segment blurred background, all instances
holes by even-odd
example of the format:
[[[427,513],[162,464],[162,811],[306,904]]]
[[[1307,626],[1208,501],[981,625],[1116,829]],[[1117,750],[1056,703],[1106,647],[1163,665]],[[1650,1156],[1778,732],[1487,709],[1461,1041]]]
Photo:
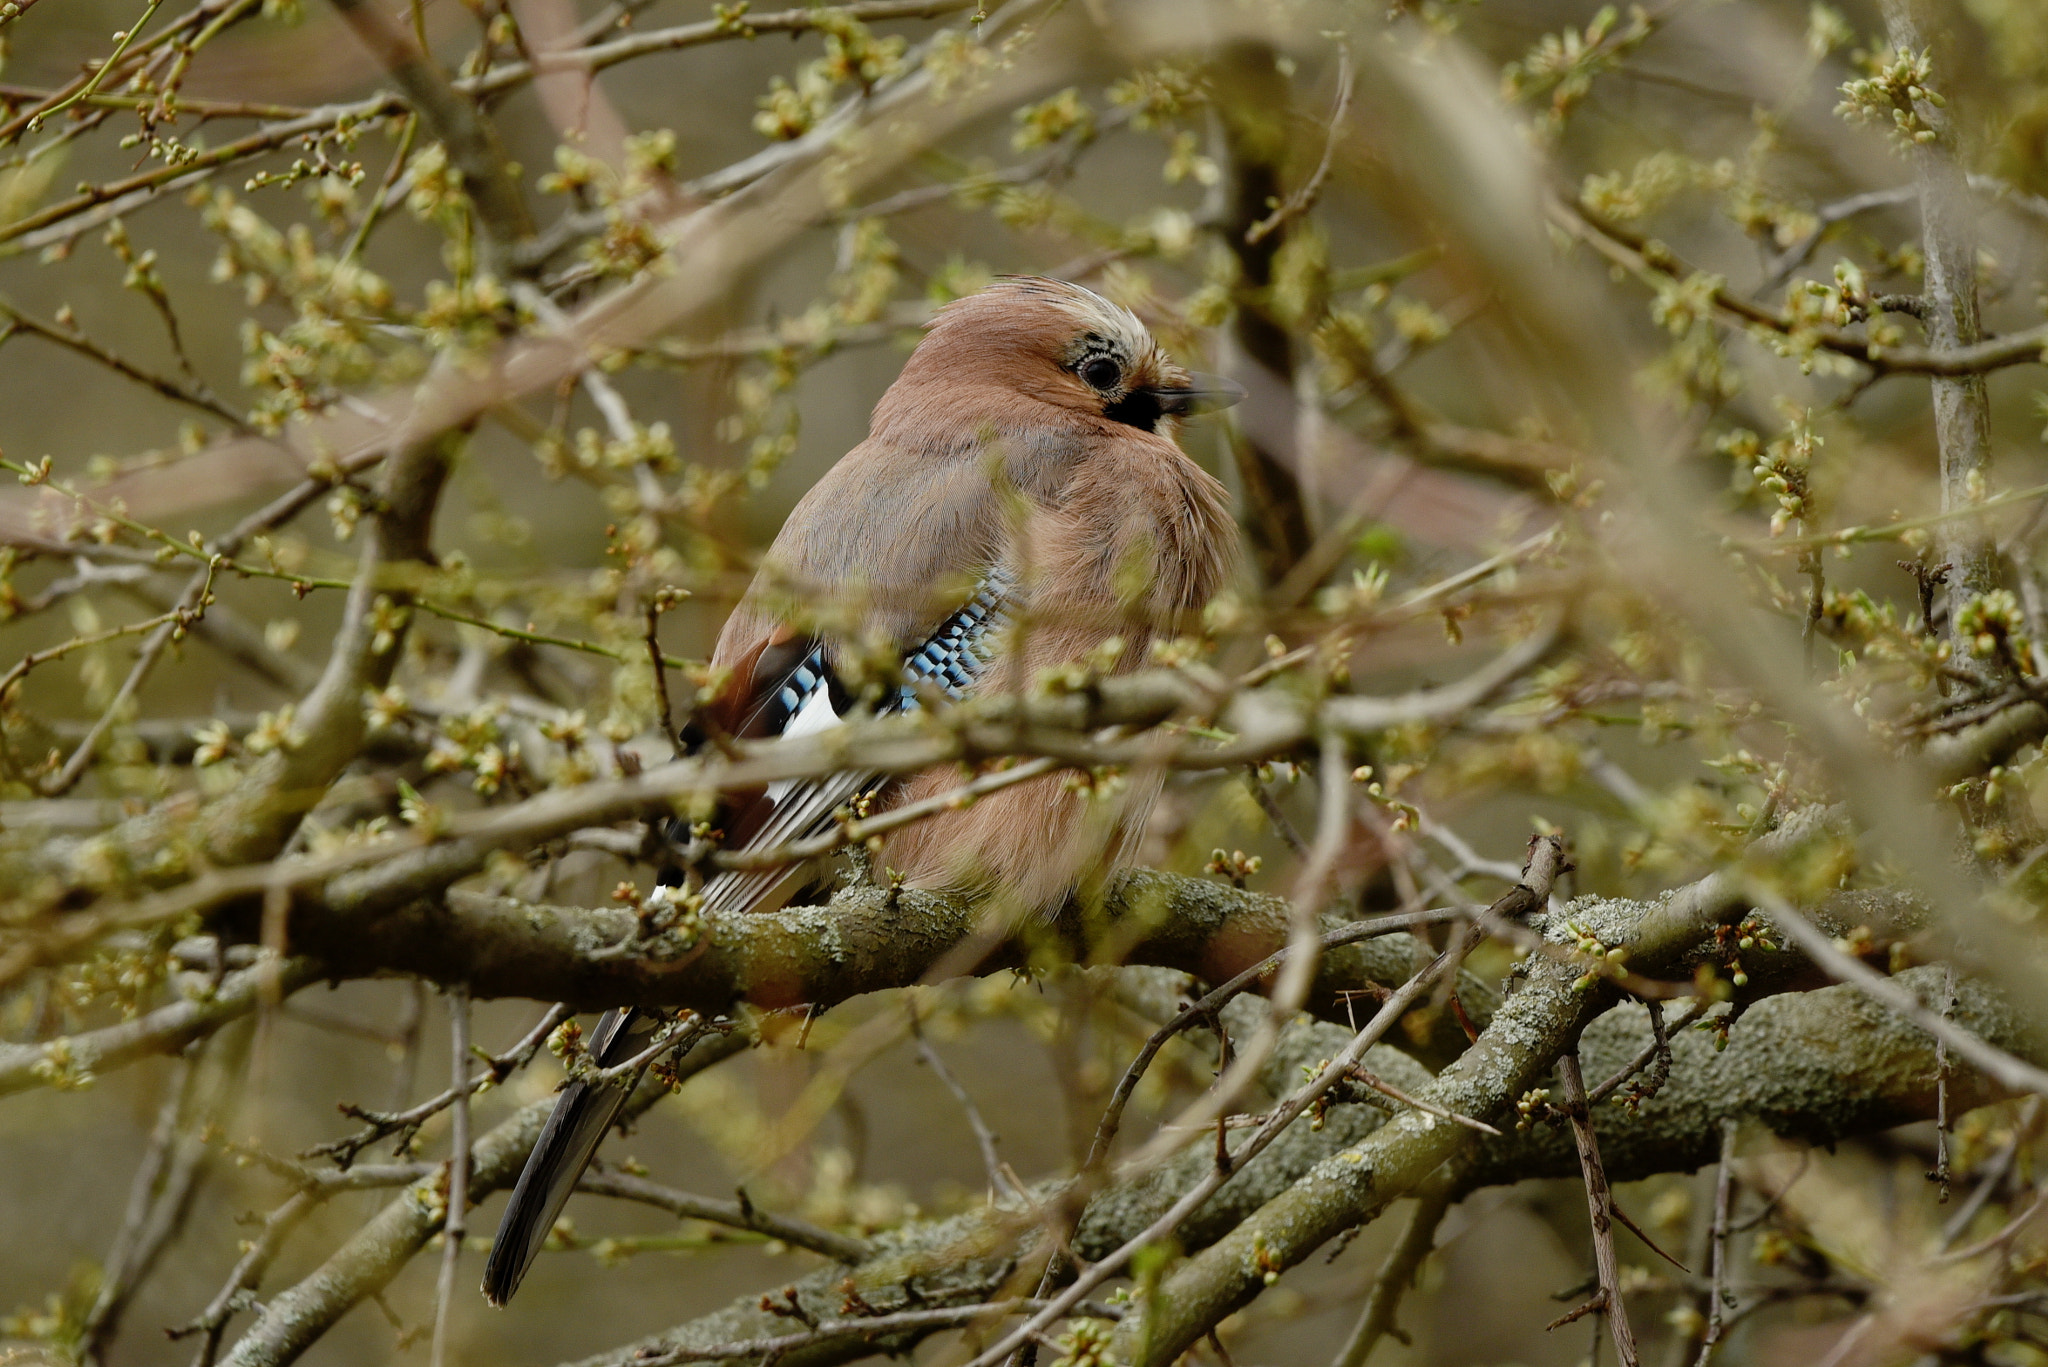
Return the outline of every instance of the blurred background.
[[[1260,518],[1342,533],[1309,588],[1383,575],[1392,600],[1562,525],[1585,537],[1572,557],[1524,552],[1473,615],[1420,613],[1370,629],[1351,664],[1359,688],[1381,693],[1461,674],[1537,605],[1570,597],[1588,619],[1551,702],[1570,717],[1453,743],[1393,737],[1373,760],[1387,786],[1495,864],[1514,865],[1532,828],[1571,834],[1575,893],[1647,895],[1705,867],[1673,828],[1738,828],[1785,775],[1782,732],[1732,719],[1744,703],[1598,537],[1643,478],[1696,489],[1699,521],[1761,545],[1779,508],[1758,451],[1790,440],[1812,492],[1795,532],[1889,522],[1939,508],[1928,387],[1716,320],[1700,282],[1796,319],[1854,263],[1871,296],[1920,288],[1910,160],[1836,109],[1884,40],[1875,4],[1681,0],[1620,12],[1585,3],[1134,4],[1033,5],[991,44],[1010,84],[936,123],[932,140],[827,208],[605,369],[650,461],[604,454],[619,434],[585,386],[513,394],[487,410],[457,468],[434,538],[476,618],[605,647],[612,657],[434,620],[413,633],[403,677],[410,702],[438,726],[507,691],[583,713],[596,742],[662,755],[632,601],[653,581],[692,590],[660,627],[669,654],[697,662],[790,505],[854,442],[932,308],[1002,273],[1056,274],[1131,304],[1190,367],[1235,375],[1254,395],[1230,420],[1190,423],[1182,445],[1238,492],[1248,529],[1247,602],[1286,576],[1288,538]],[[174,149],[129,141],[147,98],[82,103],[30,132],[21,117],[112,49],[116,31],[171,21],[141,0],[42,0],[0,26],[0,327],[0,455],[109,496],[170,537],[217,536],[288,485],[354,396],[399,393],[511,303],[476,300],[487,270],[435,200],[425,137],[380,114],[341,138],[233,161],[109,217],[89,209],[21,229],[79,186],[109,186],[294,117],[391,88],[387,71],[325,0],[251,5],[191,57]],[[654,50],[552,90],[517,82],[485,105],[540,224],[581,215],[584,228],[536,277],[570,311],[643,268],[630,225],[853,95],[972,32],[967,5],[930,5],[931,15]],[[894,1006],[858,1000],[698,1078],[609,1149],[688,1191],[749,1194],[824,1223],[869,1230],[982,1202],[987,1181],[964,1116],[901,1031],[861,1030]],[[107,1363],[187,1361],[193,1344],[162,1337],[205,1307],[286,1186],[242,1152],[290,1155],[351,1130],[335,1104],[409,1105],[445,1085],[447,1023],[439,997],[409,981],[318,986],[225,1031],[208,1055],[218,1103],[180,1234],[127,1310]],[[135,656],[133,635],[67,650],[8,697],[4,826],[75,831],[210,780],[158,762],[216,720],[242,743],[316,671],[340,616],[340,592],[294,593],[291,578],[348,577],[359,502],[322,503],[259,547],[283,579],[224,579],[217,592],[247,639],[197,631],[147,678],[87,781],[59,798],[30,797],[31,769],[104,712]],[[180,1069],[157,1059],[72,1090],[38,1089],[0,1101],[0,1339],[0,1361],[38,1361],[84,1311]],[[791,1279],[815,1259],[586,1196],[569,1207],[578,1247],[546,1254],[510,1310],[455,1302],[456,1361],[548,1363],[596,1353]],[[2038,324],[2048,211],[2048,17],[2030,0],[1935,0],[1923,21],[1978,196],[1982,300],[1991,331]],[[1484,1191],[1453,1211],[1385,1362],[1544,1365],[1586,1360],[1587,1323],[1547,1333],[1590,1267],[1577,1182]],[[1062,1171],[1143,1029],[1053,983],[1000,976],[932,994],[926,1029],[1027,1179]],[[1476,235],[1513,195],[1440,164],[1406,119],[1454,120],[1473,89],[1512,112],[1491,162],[1677,254],[1680,278],[1625,269],[1557,227],[1551,269],[1594,292],[1545,296],[1546,280],[1501,279]],[[685,0],[424,0],[383,10],[459,78],[510,61],[548,32],[604,43],[746,13]],[[161,613],[188,566],[81,584],[82,566],[34,547],[9,554],[0,666]],[[1337,1350],[1397,1221],[1285,1277],[1225,1332],[1235,1363],[1325,1361]],[[1293,858],[1243,786],[1211,775],[1177,782],[1156,816],[1147,861],[1197,874],[1218,846],[1262,859],[1252,886],[1285,892]],[[1893,540],[1829,551],[1821,659],[1868,643],[1860,612],[1911,625],[1919,599]],[[425,1362],[436,1258],[423,1257],[307,1355],[310,1364]],[[1841,1194],[1905,1226],[1930,1218],[1924,1125],[1826,1155]],[[1990,377],[1997,491],[2048,482],[2036,370]],[[257,1298],[300,1280],[390,1197],[371,1190],[326,1202],[288,1242]],[[1794,1361],[1841,1304],[1806,1300],[1747,1320],[1724,1361]],[[1711,1175],[1673,1174],[1623,1189],[1623,1204],[1682,1249],[1711,1195]],[[118,993],[8,997],[0,1025],[16,1041],[119,1019]],[[549,897],[601,903],[630,866],[585,850],[547,871]],[[1383,847],[1364,840],[1348,877],[1367,908],[1409,895]],[[1638,415],[1657,450],[1614,451],[1582,408],[1589,390]],[[1755,556],[1750,587],[1796,621],[1806,585],[1791,557]],[[479,1130],[557,1084],[547,1056],[477,1103]],[[525,1033],[545,1004],[480,1002],[474,1038],[495,1052]],[[60,536],[63,510],[21,489],[0,506],[10,540]],[[1388,69],[1428,59],[1474,84],[1396,97]],[[450,805],[491,802],[474,747],[439,772]],[[1208,1080],[1192,1051],[1140,1106],[1164,1115]],[[1962,1165],[2017,1133],[2006,1109],[1965,1121]],[[1630,1238],[1651,1330],[1677,1298]],[[1502,882],[1433,845],[1455,884],[1490,900]],[[1305,830],[1313,815],[1282,764],[1262,776]],[[1311,183],[1315,194],[1255,247],[1245,230]],[[1540,297],[1598,300],[1583,317],[1530,316]],[[1999,524],[2032,566],[2031,503]],[[777,1128],[801,1097],[829,1102],[813,1129]],[[389,287],[334,283],[345,258]],[[418,1136],[425,1156],[446,1144],[445,1114]],[[250,420],[298,448],[235,439]],[[1290,644],[1309,628],[1281,613],[1266,625]],[[1278,469],[1277,498],[1246,487]]]

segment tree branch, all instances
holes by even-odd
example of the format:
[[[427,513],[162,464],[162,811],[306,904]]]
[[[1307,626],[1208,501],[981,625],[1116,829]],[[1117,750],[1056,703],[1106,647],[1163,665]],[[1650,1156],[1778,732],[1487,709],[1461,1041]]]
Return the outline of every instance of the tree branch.
[[[231,972],[212,990],[115,1025],[38,1044],[0,1044],[0,1096],[58,1082],[80,1085],[97,1075],[141,1059],[174,1053],[254,1009],[266,989],[287,996],[320,977],[318,964],[299,956],[276,968],[261,966]]]
[[[301,1282],[264,1302],[261,1313],[225,1358],[224,1367],[283,1367],[303,1354],[347,1311],[381,1290],[440,1229],[447,1211],[440,1164],[397,1196]],[[472,1202],[513,1184],[554,1105],[553,1097],[527,1105],[471,1145],[468,1194]],[[746,1048],[746,1038],[737,1034],[705,1037],[691,1054],[676,1062],[678,1074],[687,1077]],[[666,1094],[666,1087],[657,1082],[641,1089],[649,1103]]]
[[[1977,236],[1973,220],[1974,208],[1946,110],[1922,100],[1915,104],[1917,116],[1936,134],[1932,142],[1915,142],[1910,151],[1915,167],[1922,226],[1925,290],[1923,319],[1930,350],[1939,355],[1962,352],[1978,344],[1981,336],[1976,273]],[[1990,463],[1988,397],[1983,374],[1937,375],[1931,381],[1943,513],[1965,507],[1981,498]],[[1977,660],[1960,606],[1997,588],[1995,540],[1973,519],[1942,524],[1937,534],[1938,557],[1953,566],[1950,578],[1949,634],[1958,662]],[[1910,0],[1884,0],[1881,6],[1892,48],[1914,54],[1924,47]]]
[[[509,160],[492,126],[469,97],[458,91],[438,62],[368,0],[331,0],[349,26],[397,82],[432,137],[440,142],[461,178],[485,230],[491,265],[504,274],[514,273],[518,247],[534,236],[534,224]]]
[[[1748,1010],[1724,1050],[1704,1031],[1688,1031],[1671,1041],[1676,1060],[1671,1082],[1629,1119],[1602,1133],[1602,1162],[1614,1182],[1692,1169],[1715,1160],[1724,1121],[1759,1120],[1790,1139],[1820,1145],[1932,1116],[1931,1044],[1916,1027],[1845,986],[1769,997]],[[991,1209],[947,1219],[918,1222],[879,1237],[877,1256],[852,1269],[831,1268],[793,1281],[773,1294],[824,1321],[838,1315],[849,1279],[870,1303],[885,1311],[908,1302],[903,1288],[914,1280],[918,1302],[948,1306],[992,1299],[1028,1258],[1032,1223]],[[1209,1251],[1181,1266],[1184,1272],[1236,1242],[1232,1231],[1265,1219],[1301,1185],[1335,1169],[1358,1174],[1361,1155],[1378,1143],[1430,1133],[1425,1116],[1393,1123],[1375,1106],[1342,1099],[1328,1108],[1320,1131],[1301,1121],[1180,1225],[1181,1247]],[[1214,1167],[1209,1147],[1197,1144],[1139,1182],[1111,1187],[1090,1201],[1071,1242],[1079,1258],[1097,1259],[1151,1224]],[[1578,1175],[1578,1161],[1569,1135],[1542,1125],[1486,1141],[1451,1125],[1434,1128],[1473,1138],[1451,1184],[1441,1169],[1416,1189],[1428,1193]],[[577,1367],[624,1367],[665,1349],[767,1338],[787,1331],[787,1320],[765,1311],[755,1291],[719,1311],[644,1340],[585,1359]],[[1597,1017],[1578,1039],[1583,1064],[1597,1073],[1618,1069],[1654,1039],[1643,1009],[1626,1005]],[[1328,1059],[1353,1037],[1347,1027],[1320,1023],[1296,1025],[1268,1065],[1265,1081],[1288,1087],[1303,1066]],[[1962,1026],[2002,1044],[2023,1048],[2014,1013],[1992,990],[1966,981],[1955,1017]],[[817,1346],[806,1367],[851,1362],[878,1351],[907,1351],[923,1334],[877,1343],[858,1338]],[[1389,1046],[1370,1052],[1367,1065],[1413,1091],[1430,1087],[1427,1072]],[[1925,1002],[1942,990],[1940,970],[1921,967],[1896,979]],[[1965,1107],[1996,1099],[1977,1074],[1958,1074]],[[1385,1168],[1358,1175],[1362,1183],[1387,1180]],[[1058,1201],[1058,1187],[1040,1187],[1040,1203]],[[1143,1361],[1171,1361],[1171,1355],[1155,1347]],[[1196,1315],[1223,1313],[1214,1303]]]

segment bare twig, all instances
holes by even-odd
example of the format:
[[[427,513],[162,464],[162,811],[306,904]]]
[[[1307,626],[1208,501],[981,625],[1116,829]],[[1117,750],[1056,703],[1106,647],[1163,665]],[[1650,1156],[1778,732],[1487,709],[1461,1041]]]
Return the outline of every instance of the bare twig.
[[[1577,1054],[1567,1052],[1558,1059],[1558,1071],[1563,1087],[1567,1115],[1579,1155],[1587,1198],[1599,1288],[1597,1310],[1605,1315],[1621,1367],[1639,1367],[1639,1355],[1621,1292],[1619,1270],[1612,1238],[1613,1210],[1612,1194],[1600,1157]]]
[[[1267,216],[1246,230],[1244,240],[1249,245],[1255,245],[1313,206],[1328,178],[1353,93],[1354,71],[1349,45],[1340,41],[1337,45],[1337,90],[1323,150],[1317,165],[1307,181]]]
[[[1253,767],[1245,772],[1245,784],[1276,833],[1296,857],[1305,857],[1308,853],[1308,846],[1260,776],[1257,768]]]
[[[702,1197],[621,1172],[586,1173],[577,1187],[581,1191],[656,1207],[683,1218],[700,1220],[753,1232],[801,1248],[810,1249],[842,1263],[858,1263],[873,1255],[874,1247],[866,1241],[811,1224],[801,1219],[764,1210],[752,1202],[729,1201]]]
[[[166,398],[217,419],[234,431],[247,431],[246,417],[225,405],[202,385],[188,384],[151,372],[95,341],[75,328],[41,321],[13,305],[0,300],[0,318],[6,325],[0,332],[0,340],[13,333],[40,338],[90,360]]]
[[[1487,1135],[1500,1137],[1502,1132],[1488,1123],[1454,1112],[1429,1101],[1417,1098],[1378,1077],[1362,1067],[1355,1067],[1347,1074],[1350,1078],[1391,1099],[1413,1108]]]
[[[961,1107],[980,1151],[988,1179],[991,1197],[1006,1190],[1017,1199],[1028,1199],[1028,1195],[1011,1180],[997,1150],[997,1138],[966,1090],[954,1076],[922,1031],[913,1010],[910,1027],[916,1040],[919,1058],[933,1073]]]
[[[1334,1360],[1333,1367],[1363,1367],[1381,1338],[1393,1335],[1404,1343],[1409,1340],[1394,1325],[1400,1302],[1432,1250],[1438,1226],[1457,1196],[1447,1184],[1442,1190],[1423,1194],[1418,1200],[1403,1235],[1387,1255],[1373,1284],[1360,1320]]]
[[[1739,1123],[1731,1119],[1722,1123],[1720,1155],[1716,1170],[1715,1199],[1708,1239],[1710,1271],[1705,1325],[1694,1367],[1706,1367],[1721,1339],[1727,1323],[1726,1312],[1734,1303],[1727,1286],[1728,1267],[1727,1246],[1730,1234],[1735,1172],[1734,1156],[1739,1129]]]
[[[654,1040],[640,1052],[616,1064],[601,1068],[589,1068],[587,1055],[571,1067],[571,1074],[593,1085],[600,1085],[632,1077],[666,1055],[688,1047],[712,1025],[702,1014],[690,1013],[686,1018],[670,1022],[656,1032]]]
[[[2023,1232],[2048,1205],[2048,1181],[2036,1186],[2031,1202],[2023,1209],[2012,1216],[2000,1230],[1973,1244],[1943,1253],[1935,1261],[1939,1264],[1965,1262],[2002,1248]]]
[[[2023,1146],[2030,1137],[2042,1114],[2043,1102],[2039,1096],[2030,1096],[2015,1121],[2012,1135],[1977,1181],[1970,1193],[1944,1225],[1939,1248],[1945,1251],[1967,1230],[1986,1203],[2006,1181]]]
[[[238,1097],[251,1034],[244,1031],[197,1042],[189,1047],[179,1060],[180,1078],[167,1095],[145,1160],[136,1173],[124,1222],[105,1264],[102,1284],[84,1320],[81,1361],[103,1362],[118,1333],[125,1313],[183,1228],[212,1161],[207,1136],[229,1119]]]
[[[1935,1080],[1937,1092],[1937,1108],[1935,1126],[1936,1155],[1934,1168],[1927,1173],[1928,1179],[1938,1184],[1938,1201],[1945,1205],[1950,1198],[1951,1190],[1950,1154],[1949,1149],[1952,1119],[1950,1111],[1950,1064],[1946,1039],[1936,1038]],[[1940,1014],[1944,1020],[1949,1020],[1955,1004],[1955,973],[1953,964],[1945,964],[1944,969],[1944,986]]]
[[[355,1135],[316,1145],[302,1152],[302,1157],[331,1157],[345,1170],[363,1149],[391,1135],[399,1134],[401,1151],[426,1120],[487,1086],[499,1084],[532,1059],[557,1025],[570,1015],[568,1007],[558,1004],[547,1009],[536,1024],[508,1050],[490,1059],[484,1073],[465,1085],[453,1086],[426,1101],[404,1110],[384,1114],[343,1103],[339,1108],[343,1114],[366,1122],[367,1128]]]
[[[458,984],[448,991],[452,1069],[452,1119],[445,1215],[442,1227],[443,1250],[437,1288],[430,1367],[442,1367],[447,1360],[448,1326],[455,1295],[455,1284],[466,1226],[470,1164],[469,1049],[470,1000],[467,990]]]
[[[1593,1089],[1588,1096],[1589,1105],[1596,1105],[1610,1095],[1637,1073],[1655,1062],[1651,1075],[1635,1094],[1638,1100],[1647,1100],[1654,1096],[1668,1078],[1672,1064],[1669,1040],[1671,1030],[1683,1030],[1703,1017],[1713,1004],[1709,1000],[1696,1001],[1667,1031],[1662,1012],[1662,1003],[1655,998],[1645,998],[1644,1004],[1648,1012],[1653,1032],[1651,1043],[1627,1065]]]

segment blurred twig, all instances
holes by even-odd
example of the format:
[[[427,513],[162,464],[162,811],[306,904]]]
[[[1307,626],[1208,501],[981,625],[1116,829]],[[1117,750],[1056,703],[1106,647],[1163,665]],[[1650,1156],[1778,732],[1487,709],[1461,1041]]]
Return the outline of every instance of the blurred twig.
[[[458,90],[437,62],[369,0],[331,0],[344,19],[405,92],[412,110],[441,145],[460,174],[486,232],[490,260],[510,274],[518,270],[519,247],[534,236],[534,223],[497,133],[470,96]]]
[[[450,1026],[452,1120],[442,1232],[443,1250],[438,1280],[429,1361],[431,1367],[441,1367],[447,1360],[449,1318],[452,1312],[457,1272],[466,1231],[471,1153],[470,1128],[469,1034],[470,1004],[467,989],[457,984],[448,991]]]
[[[1337,90],[1321,157],[1308,179],[1269,214],[1246,230],[1245,241],[1248,246],[1255,246],[1266,237],[1309,210],[1314,205],[1330,172],[1351,100],[1354,74],[1349,45],[1339,42],[1337,49]]]
[[[1363,1367],[1382,1337],[1401,1334],[1394,1324],[1401,1301],[1433,1249],[1438,1228],[1457,1196],[1447,1183],[1442,1189],[1424,1194],[1417,1201],[1405,1230],[1387,1255],[1375,1277],[1360,1319],[1334,1360],[1333,1367]]]

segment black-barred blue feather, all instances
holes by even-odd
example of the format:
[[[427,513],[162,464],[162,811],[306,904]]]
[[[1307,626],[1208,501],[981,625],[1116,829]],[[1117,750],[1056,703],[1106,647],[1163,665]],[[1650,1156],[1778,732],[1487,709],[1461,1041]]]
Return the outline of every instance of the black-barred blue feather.
[[[1014,605],[1016,581],[1007,568],[994,567],[984,576],[972,598],[948,617],[903,661],[904,681],[875,708],[878,716],[898,715],[921,707],[920,689],[934,689],[955,701],[969,694],[995,656],[998,639]],[[828,828],[835,810],[882,785],[884,776],[853,770],[817,778],[778,780],[766,788],[771,814],[750,833],[741,850],[765,849],[814,836]],[[845,720],[854,703],[832,669],[822,642],[793,668],[758,716],[758,732],[791,738],[820,732]],[[797,870],[781,869],[718,872],[703,887],[704,908],[712,913],[741,911],[761,904]]]
[[[917,684],[937,685],[950,700],[959,700],[972,690],[994,655],[997,638],[1008,621],[1014,598],[1015,580],[1005,568],[997,566],[985,576],[973,598],[944,621],[922,646],[908,655],[903,664],[908,679],[889,711],[914,710],[918,705]]]

